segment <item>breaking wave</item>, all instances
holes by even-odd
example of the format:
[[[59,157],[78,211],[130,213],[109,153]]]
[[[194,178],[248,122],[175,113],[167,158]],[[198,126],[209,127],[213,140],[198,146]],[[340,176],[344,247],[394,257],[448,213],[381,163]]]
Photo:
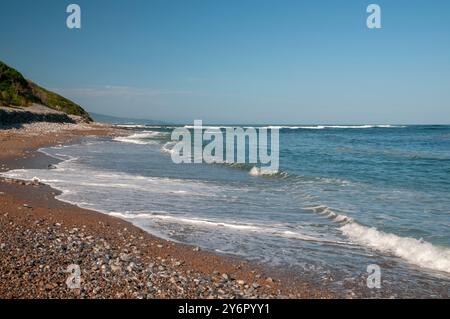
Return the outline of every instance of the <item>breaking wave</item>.
[[[381,128],[405,128],[406,126],[399,125],[379,124],[368,124],[364,125],[316,125],[294,126],[273,125],[265,126],[256,126],[253,128],[264,129],[280,129],[278,130],[287,129],[295,130],[300,129],[314,129],[318,130],[325,129],[358,129]],[[234,128],[241,127],[245,129],[250,128],[249,126],[241,126],[237,125],[233,126],[208,126],[203,125],[202,128],[212,130],[220,130],[230,128]],[[186,125],[185,124],[184,128],[192,129],[196,128],[200,128],[200,126]]]
[[[286,173],[278,170],[262,167],[257,167],[255,166],[250,169],[249,174],[252,176],[271,176],[286,177],[289,175]]]
[[[359,129],[380,128],[403,128],[407,126],[387,125],[312,125],[310,126],[269,126],[266,128],[277,129],[290,129],[294,130],[299,129],[311,129],[315,130],[330,129]]]
[[[161,148],[161,152],[165,153],[172,154],[174,153],[173,146],[178,142],[174,141],[172,141],[165,143]]]
[[[342,226],[340,229],[344,234],[354,241],[358,243],[380,251],[386,253],[390,253],[405,260],[410,263],[422,267],[443,272],[450,273],[450,249],[436,246],[422,240],[406,237],[402,237],[380,231],[375,228],[370,228],[354,222]]]
[[[149,144],[158,144],[158,141],[153,139],[154,138],[162,135],[166,133],[151,131],[153,132],[138,133],[127,136],[122,136],[114,138],[115,142],[116,141],[127,143],[138,144],[142,145]]]
[[[450,249],[436,246],[421,239],[400,236],[378,230],[374,227],[363,226],[350,217],[333,212],[329,207],[322,205],[312,207],[303,208],[327,217],[340,224],[339,230],[352,241],[363,246],[396,256],[414,265],[432,270],[450,273]]]

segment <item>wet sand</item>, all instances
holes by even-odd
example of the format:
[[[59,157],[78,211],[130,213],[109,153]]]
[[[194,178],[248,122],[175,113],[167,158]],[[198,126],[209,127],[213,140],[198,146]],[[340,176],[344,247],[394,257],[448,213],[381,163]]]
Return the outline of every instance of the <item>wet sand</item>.
[[[203,251],[199,248],[172,242],[158,238],[123,220],[93,211],[86,210],[57,200],[58,191],[37,182],[26,182],[0,178],[0,298],[333,298],[332,294],[307,284],[297,277],[283,275],[279,272],[236,258]],[[125,132],[103,125],[63,125],[42,123],[29,125],[16,129],[0,129],[0,171],[21,168],[47,168],[55,160],[36,151],[40,147],[76,142],[80,137],[89,135],[106,136],[120,135]],[[67,279],[72,275],[66,271],[70,265],[75,265],[81,272],[79,285],[67,284]]]

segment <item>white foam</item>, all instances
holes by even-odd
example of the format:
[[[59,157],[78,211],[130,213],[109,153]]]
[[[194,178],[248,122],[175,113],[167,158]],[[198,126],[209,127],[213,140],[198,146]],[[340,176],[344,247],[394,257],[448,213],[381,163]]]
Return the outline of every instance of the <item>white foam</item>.
[[[123,142],[128,143],[144,145],[147,144],[157,144],[158,142],[154,140],[149,140],[149,138],[153,138],[164,133],[160,132],[147,132],[143,133],[138,133],[127,136],[122,136],[114,138],[115,141]]]
[[[174,150],[171,148],[178,142],[171,141],[166,143],[162,146],[161,151],[162,152],[170,154],[174,153]]]
[[[146,125],[130,124],[119,124],[115,126],[118,126],[116,127],[125,128],[146,128]]]
[[[239,223],[233,223],[209,220],[205,220],[196,218],[190,218],[167,215],[154,214],[148,213],[126,213],[112,212],[108,215],[124,219],[143,219],[160,220],[171,221],[177,223],[182,223],[194,225],[199,225],[205,227],[223,227],[232,230],[266,234],[274,236],[307,241],[323,242],[333,244],[340,243],[335,241],[317,237],[295,231],[287,230],[277,227],[278,228],[261,225]]]
[[[255,165],[249,172],[250,175],[255,176],[269,176],[278,174],[280,172],[277,170],[260,167],[256,167]]]
[[[328,207],[323,205],[303,208],[306,210],[310,210],[333,220],[333,221],[341,223],[339,230],[352,241],[359,244],[379,251],[383,253],[388,253],[397,256],[410,263],[420,267],[450,273],[450,249],[442,247],[438,247],[419,239],[398,236],[394,234],[386,233],[373,228],[361,225],[348,216],[337,214]]]
[[[288,127],[286,128],[297,129],[359,129],[378,128],[402,128],[406,126],[385,125],[317,125],[315,126],[306,126]]]
[[[382,252],[390,253],[418,266],[434,270],[450,273],[450,249],[442,247],[438,247],[424,241],[407,237],[402,237],[380,231],[375,228],[370,228],[354,222],[344,225],[339,229],[352,240],[356,242]]]
[[[357,129],[380,128],[403,128],[407,126],[396,125],[382,124],[365,124],[363,125],[314,125],[298,126],[294,126],[272,125],[259,127],[257,126],[254,128],[267,129],[279,129],[277,130],[286,129],[290,129],[294,130],[301,129],[310,129],[314,130],[331,129]],[[198,126],[186,125],[183,127],[190,129],[198,128],[214,130],[218,130],[230,128],[235,128],[240,126]],[[244,128],[251,128],[248,126],[244,126]]]
[[[219,130],[229,128],[233,128],[235,127],[221,126],[201,126],[185,125],[184,128],[191,129],[198,129],[203,128],[201,129],[215,130]]]
[[[191,224],[199,224],[209,226],[221,226],[229,228],[243,230],[247,230],[251,231],[254,230],[258,230],[258,228],[251,225],[226,223],[211,221],[192,218],[176,217],[167,215],[159,215],[144,213],[133,214],[127,213],[122,213],[114,212],[109,215],[126,219],[151,219],[170,220],[178,222],[186,223]]]
[[[322,126],[300,126],[298,127],[290,127],[290,129],[311,129],[315,130],[319,129],[323,129],[326,127]]]

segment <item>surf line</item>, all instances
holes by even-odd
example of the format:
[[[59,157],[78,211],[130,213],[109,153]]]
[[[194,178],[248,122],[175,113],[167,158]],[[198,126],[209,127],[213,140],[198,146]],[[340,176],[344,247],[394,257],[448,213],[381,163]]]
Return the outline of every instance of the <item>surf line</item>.
[[[171,136],[172,141],[177,143],[173,147],[171,153],[172,161],[177,164],[186,163],[195,163],[197,164],[205,162],[209,164],[216,163],[221,163],[258,164],[272,171],[278,171],[279,167],[279,128],[270,127],[224,127],[203,127],[202,120],[194,120],[193,132],[185,127],[178,127],[173,130]]]

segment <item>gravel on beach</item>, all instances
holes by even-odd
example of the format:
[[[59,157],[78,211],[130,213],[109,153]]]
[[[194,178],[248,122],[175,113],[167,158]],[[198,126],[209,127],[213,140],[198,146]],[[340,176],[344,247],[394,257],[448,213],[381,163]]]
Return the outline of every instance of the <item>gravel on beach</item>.
[[[205,251],[199,248],[176,243],[155,237],[123,220],[58,201],[55,197],[59,192],[41,183],[0,178],[0,298],[228,298],[331,298],[330,294],[312,288],[306,284],[289,284],[289,278],[280,278],[265,269],[242,260]],[[112,135],[124,133],[105,126],[78,126],[38,123],[19,129],[0,130],[0,171],[17,167],[17,158],[26,158],[20,165],[26,165],[36,156],[35,148],[67,142],[84,135]]]

